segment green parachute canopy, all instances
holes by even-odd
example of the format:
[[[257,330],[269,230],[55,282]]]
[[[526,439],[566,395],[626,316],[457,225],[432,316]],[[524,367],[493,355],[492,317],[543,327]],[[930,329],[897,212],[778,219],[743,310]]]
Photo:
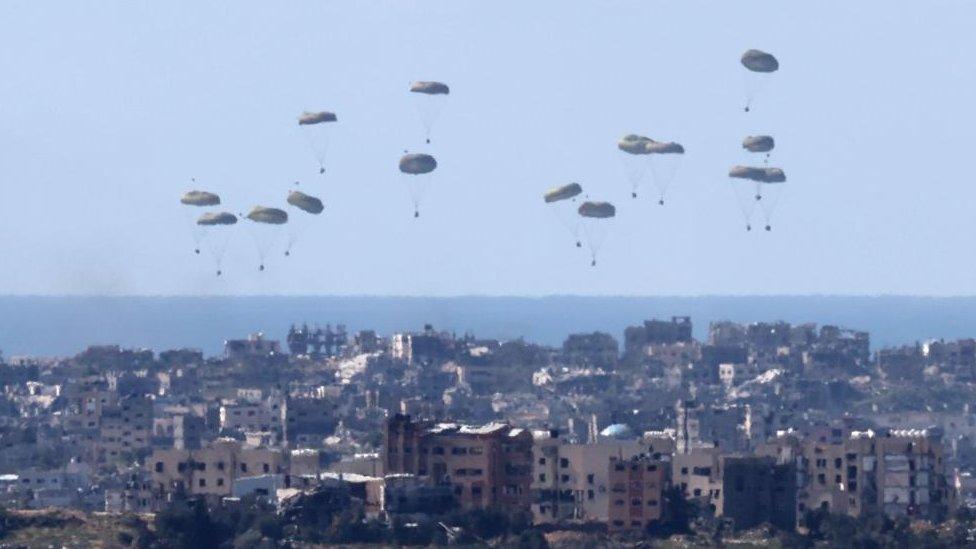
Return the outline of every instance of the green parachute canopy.
[[[198,225],[207,226],[230,225],[236,224],[238,220],[234,214],[227,212],[206,212],[200,216],[197,222]]]
[[[246,217],[254,222],[266,224],[279,225],[287,223],[288,219],[288,214],[283,210],[271,207],[255,206]]]
[[[430,155],[421,153],[413,153],[402,156],[399,162],[399,170],[404,173],[414,175],[425,174],[433,171],[437,167],[437,163],[434,157]]]
[[[324,209],[323,202],[318,198],[304,193],[300,191],[295,190],[290,192],[287,198],[287,202],[293,206],[311,214],[320,214]]]
[[[182,204],[196,206],[212,206],[219,205],[221,202],[220,198],[217,194],[205,191],[192,190],[185,193],[180,200]]]
[[[551,189],[544,194],[544,199],[546,203],[551,203],[572,198],[582,193],[582,187],[577,183],[572,183]]]
[[[654,141],[647,137],[634,134],[628,134],[618,140],[618,148],[623,151],[630,154],[639,155],[649,154],[648,145]]]
[[[448,86],[442,82],[430,81],[414,81],[410,87],[410,92],[419,93],[430,95],[447,95],[450,91]]]
[[[777,71],[779,67],[778,60],[771,54],[755,49],[749,49],[741,56],[741,63],[749,70],[755,72],[768,73]]]
[[[751,152],[768,152],[774,150],[775,143],[772,136],[764,135],[757,136],[748,136],[743,140],[742,147]]]
[[[298,119],[299,125],[313,125],[330,122],[336,122],[337,120],[335,113],[327,111],[313,112],[305,111]]]
[[[581,204],[578,210],[579,215],[590,218],[611,218],[615,216],[615,208],[610,202],[602,202],[588,201]]]

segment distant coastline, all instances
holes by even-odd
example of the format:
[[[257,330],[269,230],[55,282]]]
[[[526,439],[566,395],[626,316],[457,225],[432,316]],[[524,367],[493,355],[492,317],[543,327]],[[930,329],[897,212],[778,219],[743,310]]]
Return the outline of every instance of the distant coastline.
[[[345,324],[349,330],[373,329],[384,335],[397,331],[421,329],[426,322],[438,329],[501,339],[524,338],[531,341],[557,346],[569,332],[606,331],[621,340],[624,328],[654,317],[691,316],[697,338],[705,339],[709,322],[719,320],[746,322],[783,320],[794,323],[832,324],[870,331],[873,349],[935,338],[976,337],[976,297],[850,296],[747,296],[625,297],[575,296],[522,297],[244,296],[192,297],[0,296],[0,348],[6,357],[19,355],[62,356],[73,354],[92,344],[115,344],[159,350],[180,347],[201,348],[208,354],[221,353],[223,340],[261,331],[271,338],[282,338],[291,323]]]

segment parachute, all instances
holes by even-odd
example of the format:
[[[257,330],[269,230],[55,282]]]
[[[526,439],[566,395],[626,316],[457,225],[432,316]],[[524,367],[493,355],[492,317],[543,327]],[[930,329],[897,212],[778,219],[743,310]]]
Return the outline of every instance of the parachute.
[[[319,166],[319,174],[325,174],[325,164],[329,141],[332,123],[337,122],[337,116],[332,112],[327,111],[313,112],[306,111],[298,117],[298,123],[302,130],[308,143],[310,149]]]
[[[263,224],[281,225],[287,223],[288,219],[288,214],[283,210],[275,208],[259,206],[255,206],[247,216],[247,218],[255,222]]]
[[[650,162],[654,183],[659,193],[658,204],[663,206],[665,196],[680,166],[685,151],[683,146],[674,142],[658,142],[653,140],[646,145],[650,157]]]
[[[219,205],[221,202],[219,195],[211,192],[196,190],[192,190],[184,193],[181,197],[180,202],[184,205],[196,207],[209,207]],[[191,233],[194,243],[194,254],[200,254],[202,244],[207,232],[197,223],[193,223],[194,219],[189,209],[185,209],[184,213],[187,220],[187,225],[191,227]]]
[[[445,95],[449,94],[449,87],[444,83],[433,81],[416,81],[411,84],[410,91],[416,93],[420,93],[430,95]]]
[[[779,67],[779,62],[773,55],[756,49],[749,49],[742,56],[740,60],[742,65],[748,70],[745,81],[746,95],[746,104],[744,108],[745,112],[749,112],[754,99],[764,85],[771,73],[778,71]]]
[[[580,185],[576,183],[572,183],[564,186],[554,188],[545,193],[544,197],[545,203],[551,203],[561,201],[572,198],[582,193],[582,189]]]
[[[215,264],[217,277],[222,274],[222,263],[232,233],[226,227],[237,224],[238,219],[234,214],[227,212],[205,212],[197,219],[196,223],[204,234],[204,240]]]
[[[728,176],[733,179],[733,188],[746,224],[747,230],[751,230],[751,220],[758,205],[764,216],[766,231],[771,230],[771,220],[779,200],[786,177],[785,173],[782,169],[773,167],[750,167],[738,165],[730,168]],[[745,180],[740,183],[734,180]]]
[[[616,216],[616,208],[610,203],[606,202],[586,201],[581,204],[577,211],[581,218],[588,247],[591,253],[591,266],[596,266],[597,255],[604,242],[610,219]]]
[[[281,225],[288,223],[288,214],[283,210],[276,208],[260,206],[255,206],[246,217],[253,222],[248,225],[257,250],[260,261],[259,270],[265,270],[265,260],[273,246],[281,235]]]
[[[619,139],[617,145],[619,150],[625,153],[621,158],[626,175],[631,185],[632,197],[637,199],[637,194],[641,183],[649,166],[649,161],[646,155],[650,154],[647,145],[653,142],[650,138],[634,134],[628,134]]]
[[[213,226],[232,225],[237,223],[237,218],[234,214],[227,212],[206,212],[199,217],[196,224],[203,226]]]
[[[580,224],[580,220],[575,214],[575,198],[582,193],[582,187],[577,183],[572,183],[558,187],[552,188],[543,195],[544,200],[559,221],[570,233],[573,237],[577,247],[583,247],[579,238]]]
[[[766,135],[760,135],[758,136],[748,136],[743,140],[742,147],[749,152],[764,153],[769,153],[774,149],[775,145],[773,137]]]
[[[450,92],[449,86],[441,82],[431,81],[415,81],[410,86],[410,92],[416,94],[415,99],[417,110],[425,130],[425,143],[430,143],[432,129],[444,107]]]
[[[285,255],[289,257],[292,248],[307,227],[308,223],[311,219],[311,215],[317,215],[323,212],[324,208],[322,200],[316,197],[309,195],[297,190],[293,190],[288,194],[287,203],[296,208],[310,215],[302,215],[292,221],[289,225],[289,235]]]
[[[769,73],[777,71],[779,67],[778,60],[771,54],[755,49],[749,49],[742,55],[741,60],[742,65],[752,72]]]
[[[286,199],[288,203],[310,214],[319,214],[324,210],[324,206],[322,202],[319,198],[306,194],[300,191],[291,191]]]
[[[205,191],[192,190],[185,193],[181,198],[181,203],[185,205],[198,206],[205,207],[219,205],[221,202],[220,197],[216,194]]]
[[[422,175],[429,174],[435,170],[438,164],[434,157],[428,154],[418,153],[409,153],[402,156],[399,162],[399,171],[406,177],[412,202],[415,210],[414,217],[419,217],[419,205],[426,193],[429,177],[416,177]]]
[[[664,205],[664,198],[681,162],[682,156],[685,152],[682,145],[672,142],[659,142],[645,136],[633,134],[628,134],[618,140],[617,147],[626,154],[622,158],[627,176],[632,188],[632,197],[636,198],[641,181],[644,179],[647,169],[651,167],[654,184],[659,194],[658,204]]]

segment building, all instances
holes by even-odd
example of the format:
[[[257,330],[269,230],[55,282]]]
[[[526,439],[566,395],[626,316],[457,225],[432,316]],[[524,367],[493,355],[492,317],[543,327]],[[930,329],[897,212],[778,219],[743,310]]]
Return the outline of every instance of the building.
[[[722,488],[721,453],[720,448],[708,447],[698,447],[686,452],[675,454],[672,459],[672,481],[673,485],[680,488],[687,499],[699,501],[702,505],[713,510],[719,508]]]
[[[338,423],[336,416],[336,405],[334,400],[326,398],[290,398],[285,401],[284,414],[284,440],[291,447],[321,447],[324,439],[333,433]]]
[[[262,333],[250,334],[246,339],[229,340],[224,343],[225,355],[228,359],[235,360],[272,356],[281,354],[281,349],[279,341],[265,339]]]
[[[619,354],[618,343],[611,335],[600,332],[595,332],[588,334],[570,334],[563,344],[562,349],[563,360],[572,365],[609,369],[615,368]]]
[[[687,344],[692,342],[692,323],[690,317],[684,316],[673,316],[669,321],[663,320],[647,320],[640,326],[632,326],[625,329],[624,336],[624,353],[635,353],[642,354],[647,345],[670,345],[678,343],[683,343]]]
[[[103,408],[99,428],[99,439],[95,447],[95,459],[99,462],[108,462],[132,457],[147,451],[151,447],[153,423],[153,400],[143,396],[133,396],[120,399],[116,405]]]
[[[396,414],[387,421],[384,448],[384,464],[386,474],[404,473],[431,477],[433,484],[450,484],[455,498],[463,508],[482,508],[498,506],[529,509],[531,501],[532,459],[532,436],[529,431],[498,423],[476,426],[410,420],[410,416]]]
[[[834,427],[822,427],[803,435],[785,434],[764,445],[759,452],[776,458],[779,463],[791,462],[797,464],[798,492],[797,515],[816,509],[858,517],[871,513],[929,519],[944,517],[951,509],[954,500],[943,454],[944,450],[938,433],[920,430],[851,431]]]
[[[797,501],[796,469],[793,463],[778,464],[772,457],[748,456],[723,456],[722,461],[722,487],[720,497],[721,504],[717,510],[717,514],[731,520],[734,528],[745,529],[768,523],[782,529],[793,530],[797,523]]]
[[[286,473],[287,469],[284,456],[280,449],[258,448],[246,448],[241,442],[231,439],[220,439],[201,449],[156,449],[145,462],[152,479],[152,490],[157,501],[165,501],[175,493],[208,496],[231,496],[235,480],[245,477]]]
[[[611,457],[609,461],[608,476],[610,491],[608,506],[608,530],[611,534],[631,531],[644,532],[651,523],[661,520],[664,503],[663,495],[668,483],[667,471],[671,464],[643,455],[627,459]]]

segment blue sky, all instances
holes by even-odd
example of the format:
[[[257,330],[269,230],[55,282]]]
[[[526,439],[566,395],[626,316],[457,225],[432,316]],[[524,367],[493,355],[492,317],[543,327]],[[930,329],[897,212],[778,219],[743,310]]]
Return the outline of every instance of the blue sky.
[[[651,1],[354,2],[5,2],[0,5],[0,199],[0,294],[617,294],[975,294],[972,156],[976,3],[967,2],[737,2]],[[281,202],[294,180],[326,201],[326,213],[304,232],[290,259],[275,255],[261,274],[249,232],[238,226],[219,280],[207,259],[195,256],[179,198],[192,177],[223,196],[232,211]],[[744,134],[773,133],[778,143],[775,159],[789,177],[772,233],[745,232],[726,174],[729,165],[750,161],[739,147]],[[682,142],[688,152],[663,209],[646,197],[633,202],[614,141],[629,131]],[[619,208],[595,269],[540,201],[542,191],[568,181],[579,181],[591,197],[613,201]],[[395,163],[407,149],[431,151],[441,162],[417,221]],[[294,120],[303,109],[332,109],[339,115],[329,152],[329,172],[322,179]],[[416,110],[406,89],[417,78],[449,82],[453,93],[426,148]],[[778,56],[782,69],[757,98],[753,113],[743,114],[742,50],[764,49]]]

